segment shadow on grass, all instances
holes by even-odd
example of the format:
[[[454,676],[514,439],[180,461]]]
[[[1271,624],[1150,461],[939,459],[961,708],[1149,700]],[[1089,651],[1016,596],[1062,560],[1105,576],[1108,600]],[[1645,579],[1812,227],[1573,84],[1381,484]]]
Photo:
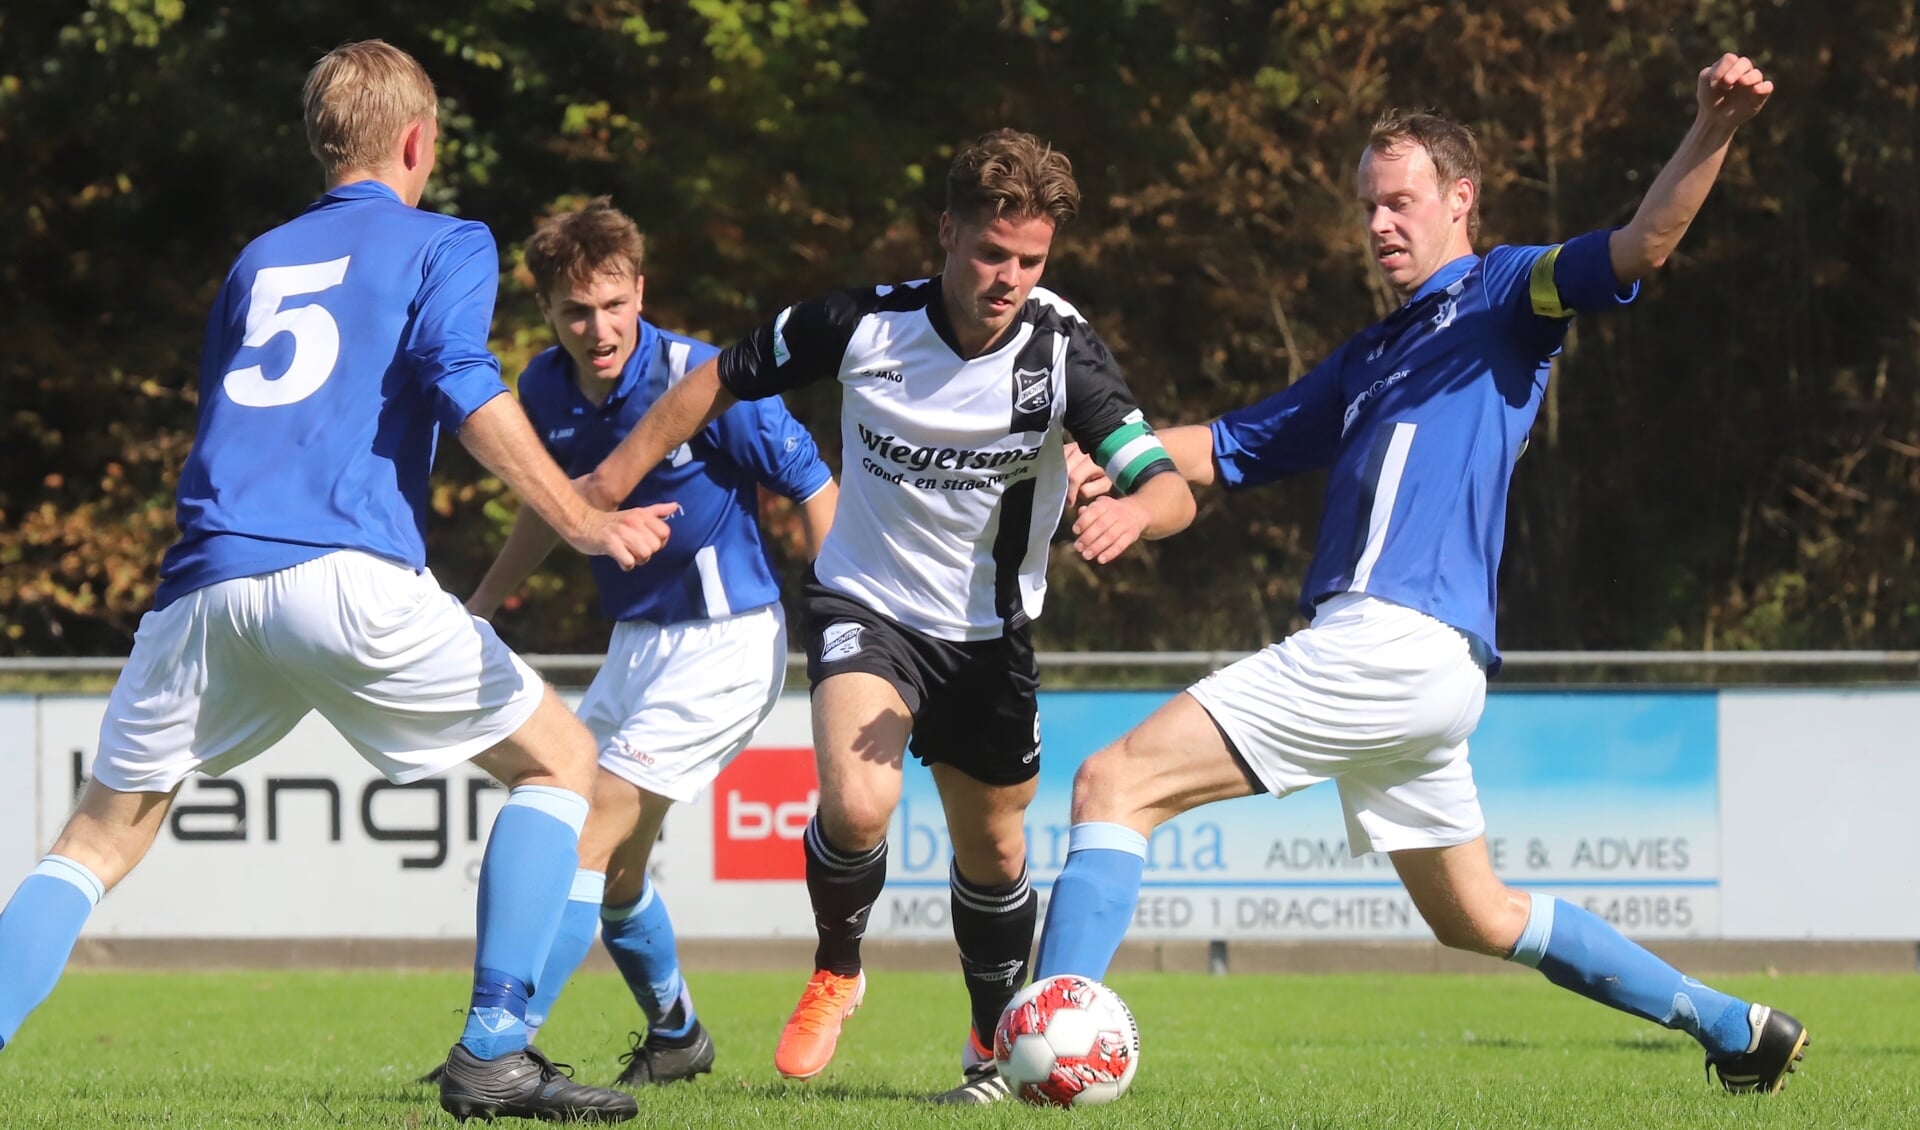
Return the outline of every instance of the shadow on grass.
[[[1482,1049],[1511,1050],[1532,1050],[1542,1046],[1532,1040],[1519,1037],[1499,1035],[1487,1036],[1472,1035],[1463,1041],[1467,1047]]]
[[[1698,1048],[1693,1042],[1681,1040],[1637,1037],[1615,1039],[1609,1043],[1614,1050],[1647,1053],[1671,1054],[1678,1048]]]
[[[922,1101],[928,1098],[932,1092],[924,1089],[903,1088],[892,1084],[865,1082],[838,1082],[779,1081],[742,1088],[757,1096],[792,1098],[804,1101],[839,1102],[849,1100]]]

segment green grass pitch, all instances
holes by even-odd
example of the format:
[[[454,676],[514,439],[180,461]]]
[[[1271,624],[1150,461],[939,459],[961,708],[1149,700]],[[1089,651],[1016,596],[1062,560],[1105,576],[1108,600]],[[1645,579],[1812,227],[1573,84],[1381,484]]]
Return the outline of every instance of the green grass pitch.
[[[1726,1096],[1706,1082],[1692,1041],[1590,1004],[1530,977],[1355,976],[1289,977],[1147,974],[1115,977],[1115,986],[1136,1012],[1143,1034],[1142,1066],[1131,1093],[1112,1107],[1075,1111],[927,1107],[915,1097],[954,1084],[966,1001],[957,974],[872,973],[866,1005],[849,1023],[834,1066],[809,1084],[784,1083],[771,1069],[771,1047],[803,980],[799,974],[696,974],[695,996],[720,1048],[714,1076],[642,1095],[640,1126],[917,1127],[1095,1127],[1803,1127],[1920,1125],[1920,977],[1844,976],[1728,979],[1724,988],[1788,1007],[1814,1034],[1808,1062],[1780,1097]],[[256,972],[183,975],[84,972],[70,976],[0,1056],[0,1124],[7,1127],[164,1126],[414,1127],[453,1124],[430,1090],[410,1081],[435,1063],[458,1033],[466,983],[460,975]],[[588,1082],[609,1081],[636,1010],[612,975],[579,976],[540,1041]]]

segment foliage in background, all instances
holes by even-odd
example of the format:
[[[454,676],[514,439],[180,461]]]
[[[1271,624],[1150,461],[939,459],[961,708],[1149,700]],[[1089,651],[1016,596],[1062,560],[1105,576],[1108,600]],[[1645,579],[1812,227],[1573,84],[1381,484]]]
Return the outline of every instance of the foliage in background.
[[[1061,237],[1046,282],[1076,303],[1111,342],[1156,421],[1195,422],[1284,386],[1392,303],[1368,271],[1351,197],[1351,171],[1369,120],[1390,105],[1433,105],[1471,123],[1485,145],[1485,242],[1545,242],[1625,220],[1690,120],[1693,74],[1725,48],[1756,54],[1781,91],[1737,144],[1720,186],[1679,253],[1630,311],[1579,323],[1515,481],[1504,575],[1503,644],[1521,647],[1911,647],[1920,636],[1920,168],[1920,23],[1913,0],[1755,5],[1722,0],[1609,3],[1179,0],[760,2],[293,0],[274,5],[95,0],[84,6],[29,5],[0,19],[0,470],[0,652],[51,655],[124,651],[170,538],[173,477],[192,437],[199,340],[207,304],[244,241],[296,211],[319,187],[299,129],[298,86],[310,61],[339,41],[379,34],[419,54],[443,95],[443,173],[427,204],[489,222],[505,254],[495,342],[509,376],[548,341],[518,265],[519,243],[543,212],[608,192],[649,231],[649,317],[723,341],[792,300],[828,287],[931,273],[943,173],[957,141],[1004,123],[1046,134],[1076,161],[1087,206]],[[1314,536],[1319,484],[1311,478],[1241,496],[1205,495],[1196,530],[1098,572],[1057,551],[1043,647],[1249,647],[1286,632]],[[461,592],[480,576],[513,504],[449,441],[438,472],[430,553],[441,581]],[[593,650],[606,638],[581,562],[556,558],[500,625],[528,650]],[[837,448],[837,400],[828,388],[795,403],[828,450]],[[769,507],[781,542],[798,547],[792,514]]]

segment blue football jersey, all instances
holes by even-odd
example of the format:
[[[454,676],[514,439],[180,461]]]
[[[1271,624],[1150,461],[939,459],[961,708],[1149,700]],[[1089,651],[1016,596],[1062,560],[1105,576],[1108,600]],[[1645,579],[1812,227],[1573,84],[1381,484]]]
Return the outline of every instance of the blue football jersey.
[[[355,549],[422,569],[428,484],[440,423],[456,429],[480,405],[506,390],[487,344],[499,269],[494,241],[485,225],[408,207],[384,184],[357,182],[331,190],[295,219],[254,240],[235,261],[209,315],[201,360],[199,417],[195,443],[180,475],[177,516],[181,537],[164,557],[155,606],[219,581],[284,569],[338,549]]]
[[[1503,246],[1444,265],[1404,306],[1347,341],[1299,382],[1260,402],[1228,414],[1211,425],[1218,477],[1229,488],[1249,486],[1307,469],[1332,468],[1321,522],[1300,605],[1310,617],[1317,602],[1340,592],[1363,592],[1422,611],[1484,641],[1495,669],[1496,582],[1504,535],[1508,487],[1573,312],[1630,303],[1638,288],[1618,285],[1607,252],[1608,232],[1594,232],[1548,248]]]
[[[831,475],[810,435],[777,399],[736,403],[667,457],[639,483],[623,505],[628,508],[673,501],[682,508],[670,521],[669,542],[646,563],[624,573],[609,559],[593,558],[592,567],[605,615],[614,620],[642,620],[663,624],[715,618],[770,605],[779,599],[779,588],[758,520],[758,487],[762,484],[796,501],[806,501],[830,482]],[[713,345],[660,330],[642,319],[639,340],[606,402],[596,407],[577,389],[571,358],[557,346],[536,355],[518,381],[522,403],[549,451],[572,477],[589,473],[620,443],[670,385],[718,351]]]

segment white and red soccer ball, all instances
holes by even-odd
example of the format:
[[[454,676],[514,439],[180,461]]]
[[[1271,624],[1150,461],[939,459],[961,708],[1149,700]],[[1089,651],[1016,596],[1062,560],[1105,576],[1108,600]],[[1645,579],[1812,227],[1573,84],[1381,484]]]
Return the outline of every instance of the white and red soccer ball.
[[[1130,1010],[1112,990],[1098,982],[1071,974],[1040,979],[1017,994],[1003,1013],[994,1036],[994,1055],[998,1069],[1014,1094],[1030,1104],[1067,1107],[1108,1103],[1125,1093],[1137,1070],[1140,1046],[1138,1029]]]

